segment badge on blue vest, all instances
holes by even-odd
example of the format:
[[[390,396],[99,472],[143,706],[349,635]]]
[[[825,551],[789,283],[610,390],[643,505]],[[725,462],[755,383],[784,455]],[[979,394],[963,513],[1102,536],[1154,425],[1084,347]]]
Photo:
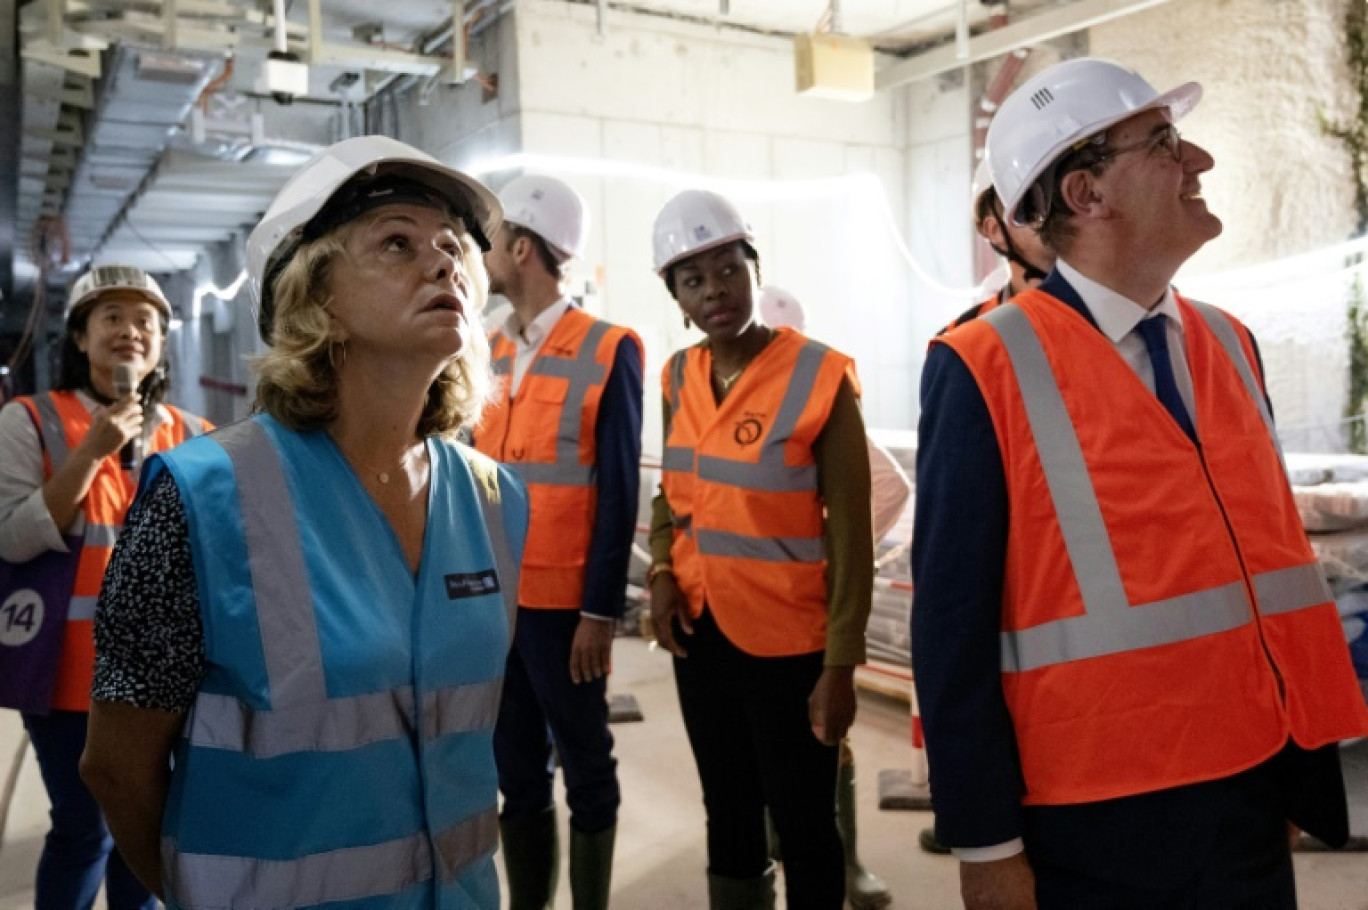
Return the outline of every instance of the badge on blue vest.
[[[444,576],[448,599],[454,600],[496,593],[501,590],[496,571],[492,568],[478,572],[450,574]]]

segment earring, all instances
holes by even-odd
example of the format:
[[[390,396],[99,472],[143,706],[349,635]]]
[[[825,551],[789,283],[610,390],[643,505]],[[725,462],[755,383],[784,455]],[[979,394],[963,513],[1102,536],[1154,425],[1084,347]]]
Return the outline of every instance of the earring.
[[[335,373],[338,370],[340,365],[345,365],[346,353],[345,341],[334,343],[328,345],[328,357],[330,365]],[[337,353],[340,348],[341,353],[339,365]]]
[[[692,323],[689,317],[687,315],[683,317],[683,325],[686,330],[692,328]]]

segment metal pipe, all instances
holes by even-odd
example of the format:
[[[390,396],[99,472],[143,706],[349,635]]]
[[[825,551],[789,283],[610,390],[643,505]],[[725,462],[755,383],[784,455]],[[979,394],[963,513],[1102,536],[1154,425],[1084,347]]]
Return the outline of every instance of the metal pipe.
[[[597,0],[597,33],[600,38],[606,36],[606,21],[608,5],[608,0]]]
[[[451,82],[457,84],[465,83],[466,51],[465,0],[452,0],[452,23]]]
[[[288,46],[287,33],[285,25],[285,0],[273,0],[273,16],[275,20],[274,49],[282,54],[288,52]],[[311,43],[318,36],[310,35]]]
[[[830,0],[829,8],[830,16],[830,26],[829,30],[831,34],[838,35],[843,34],[843,26],[841,6],[841,0]]]
[[[956,22],[956,48],[955,55],[957,59],[964,60],[968,58],[969,52],[969,13],[968,6],[969,0],[960,0]]]

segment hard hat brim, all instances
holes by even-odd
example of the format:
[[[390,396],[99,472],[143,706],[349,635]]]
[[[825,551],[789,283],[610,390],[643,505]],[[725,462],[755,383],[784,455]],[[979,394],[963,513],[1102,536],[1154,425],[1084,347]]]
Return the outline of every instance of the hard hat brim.
[[[744,231],[738,231],[720,237],[678,254],[661,265],[656,269],[657,275],[663,278],[668,270],[679,263],[698,255],[715,249],[726,244],[740,240],[754,244],[754,238],[752,233]]]

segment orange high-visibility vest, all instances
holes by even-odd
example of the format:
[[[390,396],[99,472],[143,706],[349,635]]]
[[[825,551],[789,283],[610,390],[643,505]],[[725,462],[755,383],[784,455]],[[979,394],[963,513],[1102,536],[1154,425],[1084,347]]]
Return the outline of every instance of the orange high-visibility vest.
[[[671,510],[674,533],[672,552],[673,573],[688,599],[690,615],[697,618],[707,604],[724,634],[743,651],[760,656],[788,656],[824,650],[829,596],[825,580],[824,506],[819,494],[812,446],[826,424],[843,378],[860,394],[852,359],[784,327],[747,367],[720,406],[715,401],[711,385],[712,357],[709,347],[697,346],[675,353],[662,374],[662,387],[672,410],[662,462],[662,486]]]
[[[492,369],[501,382],[475,433],[475,448],[511,468],[527,485],[531,512],[519,586],[519,605],[532,608],[582,609],[585,568],[597,508],[595,427],[603,390],[622,339],[630,337],[642,352],[641,340],[631,330],[595,318],[572,306],[553,326],[522,379],[516,397],[510,393],[516,347],[501,330],[491,334]]]
[[[117,451],[101,460],[82,506],[84,530],[64,632],[59,669],[50,709],[88,712],[94,664],[93,616],[102,581],[126,512],[136,493],[136,485],[130,474],[122,469]],[[90,429],[91,416],[74,391],[54,391],[18,399],[29,411],[38,429],[43,450],[45,477],[51,477]],[[213,427],[202,419],[170,406],[162,405],[171,418],[160,425],[148,440],[147,453],[171,448],[190,437],[202,434]]]
[[[1278,752],[1289,737],[1307,749],[1368,733],[1368,710],[1354,675],[1333,599],[1298,518],[1247,329],[1219,309],[1179,299],[1201,448],[1193,443],[1102,334],[1078,312],[1041,291],[1034,290],[938,339],[959,353],[985,398],[1000,446],[1009,497],[1009,522],[1001,639],[1003,686],[1018,741],[1028,804],[1070,804],[1108,799],[1225,777],[1258,764]]]

